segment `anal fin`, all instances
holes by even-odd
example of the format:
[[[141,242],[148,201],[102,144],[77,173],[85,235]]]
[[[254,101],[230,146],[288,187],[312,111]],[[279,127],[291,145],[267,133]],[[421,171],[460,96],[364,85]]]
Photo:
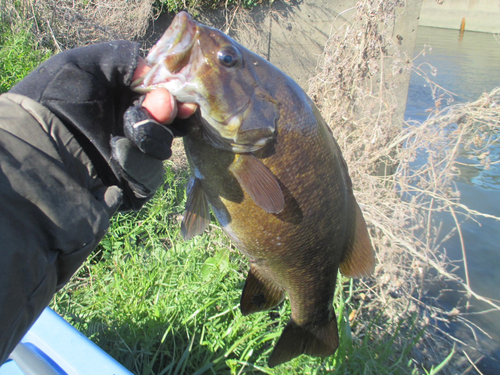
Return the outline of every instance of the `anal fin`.
[[[274,367],[290,360],[302,354],[305,354],[316,357],[325,357],[334,354],[338,347],[339,343],[338,329],[335,314],[332,314],[331,319],[325,324],[308,324],[300,326],[291,319],[285,328],[272,353],[268,363],[269,367]]]
[[[269,213],[280,213],[284,208],[284,197],[281,189],[275,177],[271,172],[261,161],[251,154],[235,154],[235,159],[229,168],[241,186],[257,205]]]
[[[375,257],[370,238],[363,215],[357,203],[354,200],[353,206],[355,217],[353,221],[354,227],[352,233],[353,233],[340,265],[340,270],[342,274],[348,277],[358,278],[371,275],[373,273],[375,265]]]
[[[195,236],[203,233],[208,226],[210,221],[208,200],[202,186],[201,180],[196,178],[192,177],[188,183],[187,194],[188,194],[184,216],[181,226],[181,234],[184,240],[189,240]]]
[[[278,305],[285,298],[284,290],[277,286],[271,281],[265,279],[258,273],[252,264],[244,286],[240,302],[240,308],[243,315],[248,315],[255,312],[264,311],[272,308]]]

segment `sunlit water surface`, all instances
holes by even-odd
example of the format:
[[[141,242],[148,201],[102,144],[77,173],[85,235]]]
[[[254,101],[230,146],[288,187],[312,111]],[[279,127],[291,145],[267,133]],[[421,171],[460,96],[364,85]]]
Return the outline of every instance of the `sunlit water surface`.
[[[419,27],[415,52],[418,56],[415,61],[416,65],[424,64],[425,70],[431,74],[431,69],[425,66],[426,62],[436,68],[437,75],[430,77],[439,85],[455,94],[454,102],[476,101],[483,93],[500,86],[500,38],[491,34],[467,32],[460,41],[457,30]],[[461,226],[465,243],[471,287],[479,294],[500,301],[500,222],[492,219],[478,218],[479,224],[470,220]],[[461,202],[475,210],[500,217],[500,163],[491,166],[490,170],[469,166],[460,167],[461,176],[456,181],[461,193]],[[405,115],[406,119],[422,121],[426,119],[428,114],[427,109],[434,109],[434,103],[430,87],[423,78],[414,73],[411,77],[407,108]],[[494,358],[500,360],[500,311],[470,317],[494,338],[488,345],[488,353]],[[462,259],[462,252],[458,236],[456,236],[445,243],[447,254],[454,260]],[[500,146],[491,149],[490,157],[492,162],[500,160]],[[445,220],[445,226],[449,230],[453,225],[452,218]],[[474,300],[472,310],[486,307]],[[471,163],[464,153],[462,161]],[[418,55],[425,48],[425,54]]]

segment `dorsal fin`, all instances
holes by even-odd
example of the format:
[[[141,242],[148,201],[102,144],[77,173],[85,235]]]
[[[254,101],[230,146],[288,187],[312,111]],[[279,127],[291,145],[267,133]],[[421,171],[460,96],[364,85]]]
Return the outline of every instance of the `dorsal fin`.
[[[242,187],[257,205],[269,213],[280,213],[284,208],[284,197],[281,189],[275,177],[263,163],[252,154],[235,154],[235,161],[228,167],[236,178]]]
[[[353,201],[353,206],[355,217],[353,221],[354,228],[352,233],[353,235],[344,254],[343,258],[340,264],[340,270],[346,277],[358,278],[371,275],[373,273],[375,265],[375,257],[371,242],[363,215],[357,203]]]
[[[240,308],[243,316],[256,312],[268,310],[278,305],[285,298],[284,290],[277,286],[271,281],[264,278],[257,270],[255,266],[252,264],[244,286],[240,302]]]
[[[201,180],[193,177],[192,176],[188,184],[187,193],[188,196],[183,220],[181,224],[181,234],[184,240],[188,240],[199,234],[202,234],[208,226],[210,221],[208,200],[202,186]]]

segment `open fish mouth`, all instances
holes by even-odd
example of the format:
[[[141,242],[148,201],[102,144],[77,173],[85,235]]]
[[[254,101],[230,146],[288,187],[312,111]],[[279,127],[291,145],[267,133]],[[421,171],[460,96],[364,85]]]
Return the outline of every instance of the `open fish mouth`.
[[[146,62],[153,67],[147,74],[132,83],[132,87],[135,91],[144,93],[148,92],[161,85],[172,91],[177,91],[167,83],[175,79],[185,81],[189,74],[191,55],[198,31],[197,23],[191,17],[187,12],[180,12],[174,19],[169,27],[157,43],[151,50],[146,58]],[[183,83],[185,82],[177,82],[176,86]]]
[[[174,74],[178,72],[189,62],[190,54],[197,30],[197,26],[196,22],[192,20],[191,16],[185,12],[181,12],[176,16],[167,30],[147,56],[146,61],[151,65],[159,62],[164,55],[165,57],[164,61],[170,72]]]

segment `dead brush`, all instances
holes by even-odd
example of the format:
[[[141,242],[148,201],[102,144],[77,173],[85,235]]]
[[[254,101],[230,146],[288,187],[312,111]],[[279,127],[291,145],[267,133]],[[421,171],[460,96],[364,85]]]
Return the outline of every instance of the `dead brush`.
[[[153,0],[102,0],[80,1],[58,0],[2,0],[2,13],[7,12],[12,16],[18,17],[31,22],[31,31],[36,37],[42,46],[49,46],[56,52],[95,43],[118,39],[137,40],[143,37],[154,15]]]
[[[201,16],[200,10],[203,5],[207,7],[214,6],[228,6],[228,2],[203,0],[180,0],[172,1],[140,0],[21,0],[0,0],[0,7],[3,16],[16,17],[25,21],[31,22],[31,32],[35,35],[41,46],[48,47],[57,52],[90,44],[120,39],[138,41],[144,49],[151,48],[151,42],[147,40],[151,33],[147,33],[149,26],[162,12],[186,9],[191,13]],[[227,17],[232,16],[226,20],[230,24],[237,13],[233,10],[243,10],[242,0],[236,0],[231,3],[233,11],[227,12]]]
[[[369,320],[374,311],[383,311],[387,319],[403,321],[403,326],[412,324],[411,315],[417,311],[420,317],[417,322],[422,328],[426,326],[429,334],[423,336],[412,353],[417,363],[440,363],[449,353],[456,338],[444,332],[440,335],[429,335],[435,330],[440,330],[436,322],[450,317],[450,312],[421,302],[427,284],[438,280],[452,282],[465,290],[467,298],[480,300],[489,304],[492,309],[500,310],[499,304],[475,293],[469,286],[468,275],[464,281],[453,273],[453,268],[443,250],[443,242],[453,234],[461,237],[460,224],[466,218],[480,215],[491,217],[469,209],[460,203],[460,193],[453,182],[458,173],[457,164],[458,152],[462,147],[474,151],[480,163],[486,168],[492,163],[488,155],[488,147],[498,142],[498,132],[500,125],[500,88],[484,95],[474,103],[458,104],[440,110],[442,100],[446,99],[448,93],[430,81],[436,105],[424,123],[404,123],[393,116],[398,102],[386,83],[409,66],[397,52],[397,47],[390,34],[395,21],[394,9],[402,4],[398,1],[365,0],[358,2],[354,13],[345,24],[332,33],[320,58],[316,76],[310,80],[309,94],[317,104],[340,145],[352,178],[357,199],[364,213],[378,257],[378,263],[373,280],[360,282],[365,294],[360,320]],[[450,233],[441,233],[438,214],[446,213],[452,216],[457,225]],[[463,366],[458,359],[444,371],[455,373]],[[462,323],[472,327],[471,323],[459,314],[460,306],[453,311]],[[466,245],[462,241],[463,263],[467,276]],[[415,66],[415,72],[424,75],[423,70]]]

